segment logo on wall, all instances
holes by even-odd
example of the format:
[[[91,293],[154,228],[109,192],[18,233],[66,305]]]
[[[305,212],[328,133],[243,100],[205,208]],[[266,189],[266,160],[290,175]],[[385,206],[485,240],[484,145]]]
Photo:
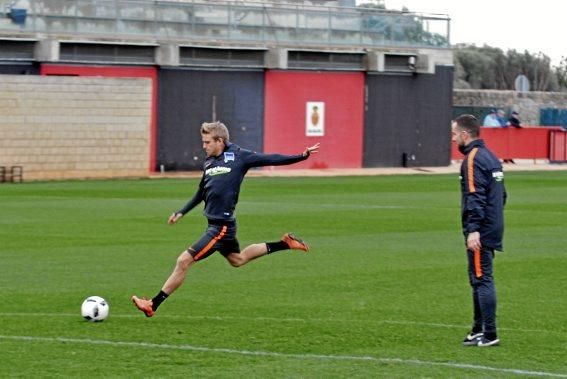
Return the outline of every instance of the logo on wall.
[[[306,136],[324,136],[324,126],[325,104],[324,102],[306,102]]]

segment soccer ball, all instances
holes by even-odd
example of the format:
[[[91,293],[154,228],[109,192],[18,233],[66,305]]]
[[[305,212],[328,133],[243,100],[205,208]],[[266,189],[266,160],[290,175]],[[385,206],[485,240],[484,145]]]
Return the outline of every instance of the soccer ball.
[[[99,322],[104,321],[108,317],[109,313],[109,306],[105,299],[101,297],[97,296],[90,296],[82,302],[81,310],[81,314],[84,319],[91,322]]]

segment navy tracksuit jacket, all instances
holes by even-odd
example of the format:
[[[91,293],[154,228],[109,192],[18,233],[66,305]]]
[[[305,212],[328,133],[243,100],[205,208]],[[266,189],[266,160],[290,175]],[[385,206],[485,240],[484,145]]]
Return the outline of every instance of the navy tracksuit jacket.
[[[458,148],[466,155],[461,166],[462,213],[462,223],[463,233],[466,241],[467,235],[472,232],[479,232],[483,248],[494,250],[502,250],[502,243],[504,226],[503,211],[507,196],[504,184],[504,178],[502,166],[498,158],[490,151],[486,147],[482,139],[473,140],[468,146]]]
[[[301,154],[297,155],[263,154],[244,149],[233,143],[227,142],[223,153],[215,157],[207,157],[204,163],[204,172],[196,194],[178,213],[186,214],[202,201],[205,202],[204,214],[208,220],[217,221],[235,221],[234,211],[239,198],[240,187],[245,175],[250,168],[264,166],[293,164],[308,159]]]

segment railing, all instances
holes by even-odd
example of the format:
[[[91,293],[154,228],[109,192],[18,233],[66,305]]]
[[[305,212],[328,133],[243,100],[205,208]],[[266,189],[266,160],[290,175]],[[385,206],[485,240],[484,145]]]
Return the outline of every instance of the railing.
[[[245,1],[233,2],[205,1],[91,0],[0,0],[0,34],[44,33],[62,35],[111,37],[115,39],[133,37],[143,39],[205,41],[234,41],[256,43],[272,43],[289,45],[360,46],[408,46],[449,48],[449,21],[448,15],[433,15],[362,8],[325,7]],[[10,13],[14,9],[26,9],[25,23],[16,23]]]

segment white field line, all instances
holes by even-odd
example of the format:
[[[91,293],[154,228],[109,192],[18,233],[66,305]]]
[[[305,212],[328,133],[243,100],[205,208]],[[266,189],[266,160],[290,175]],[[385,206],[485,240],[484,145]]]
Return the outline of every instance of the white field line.
[[[127,347],[140,348],[193,351],[207,353],[218,353],[251,356],[263,356],[290,359],[328,360],[347,361],[365,361],[379,363],[406,365],[439,366],[452,368],[467,369],[532,376],[547,377],[567,378],[567,374],[504,368],[449,362],[442,362],[426,361],[414,359],[384,358],[368,356],[329,355],[317,354],[294,354],[263,351],[257,351],[239,350],[224,348],[215,348],[199,346],[162,344],[138,342],[100,340],[65,338],[61,337],[57,338],[47,337],[21,336],[10,336],[0,335],[0,340],[8,340],[51,343],[68,343]]]
[[[467,330],[471,325],[460,325],[401,320],[375,320],[339,319],[309,318],[289,318],[267,317],[227,316],[189,315],[180,316],[176,315],[159,314],[159,318],[183,319],[204,320],[208,319],[221,321],[225,320],[259,321],[289,322],[306,323],[345,323],[350,324],[354,323],[375,324],[410,325],[429,327]],[[20,313],[0,312],[0,317],[72,317],[76,318],[81,317],[80,314],[68,313]],[[498,328],[502,331],[508,331],[528,333],[538,333],[563,334],[565,331],[557,330],[531,329],[515,328]],[[140,318],[141,314],[110,314],[114,318]]]

